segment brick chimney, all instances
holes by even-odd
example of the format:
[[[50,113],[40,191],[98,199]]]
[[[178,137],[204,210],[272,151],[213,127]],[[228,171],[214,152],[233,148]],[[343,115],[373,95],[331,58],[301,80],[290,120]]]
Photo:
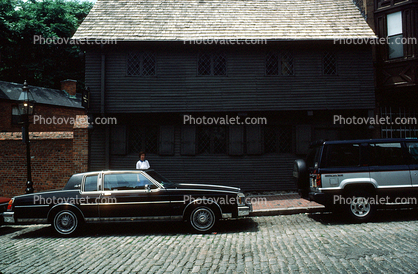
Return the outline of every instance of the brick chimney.
[[[74,80],[66,79],[68,80],[61,81],[61,90],[63,90],[67,92],[70,96],[75,96],[76,94],[76,86],[77,82],[78,81]]]

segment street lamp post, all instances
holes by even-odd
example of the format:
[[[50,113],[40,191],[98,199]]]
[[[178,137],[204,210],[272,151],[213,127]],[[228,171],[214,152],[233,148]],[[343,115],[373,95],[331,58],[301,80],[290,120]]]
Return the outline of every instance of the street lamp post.
[[[34,100],[32,95],[29,90],[26,80],[25,80],[23,88],[19,98],[19,105],[18,105],[20,117],[23,118],[21,121],[24,125],[22,128],[22,139],[26,146],[27,170],[26,193],[33,193],[34,191],[31,173],[31,160],[30,151],[29,128],[30,123],[29,116],[33,115],[34,107]]]

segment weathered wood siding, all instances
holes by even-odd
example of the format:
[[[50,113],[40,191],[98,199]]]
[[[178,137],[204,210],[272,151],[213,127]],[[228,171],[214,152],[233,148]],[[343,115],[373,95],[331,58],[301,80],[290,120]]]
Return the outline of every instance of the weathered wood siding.
[[[181,155],[180,151],[181,149],[181,131],[180,127],[175,127],[175,144],[174,155],[168,156],[153,154],[147,154],[147,159],[150,163],[151,167],[161,173],[169,179],[177,182],[219,184],[241,187],[244,191],[257,190],[290,190],[295,189],[292,176],[293,161],[298,157],[292,153],[235,156],[223,155],[209,155],[205,154],[189,156]],[[91,170],[101,170],[105,169],[105,153],[104,135],[105,131],[103,127],[96,127],[91,136],[92,149],[90,167]],[[139,160],[137,153],[129,152],[125,155],[111,155],[109,169],[115,169],[130,170],[135,169],[136,162]]]
[[[234,47],[230,46],[221,48],[227,55],[227,76],[197,76],[197,55],[199,51],[205,51],[206,47],[174,44],[169,48],[153,44],[132,46],[116,45],[102,50],[106,57],[105,108],[106,113],[141,113],[208,111],[245,111],[347,109],[369,109],[374,107],[374,97],[372,55],[370,47],[339,46],[323,44],[296,44],[291,48],[294,56],[294,76],[265,76],[265,53],[271,49],[280,51],[281,44],[261,46]],[[140,51],[151,50],[156,53],[156,77],[127,76],[126,63],[127,53],[134,50]],[[92,89],[92,112],[100,113],[100,74],[101,54],[99,50],[87,51],[86,70],[86,85]],[[336,50],[338,75],[322,75],[322,56],[326,50]]]

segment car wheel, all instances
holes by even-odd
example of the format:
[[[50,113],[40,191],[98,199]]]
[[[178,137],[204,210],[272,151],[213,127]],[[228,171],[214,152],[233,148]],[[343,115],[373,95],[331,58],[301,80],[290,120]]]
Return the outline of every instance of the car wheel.
[[[79,225],[79,221],[77,216],[73,211],[69,210],[61,210],[54,216],[53,225],[54,228],[57,233],[64,235],[68,235],[74,233],[77,229]]]
[[[190,224],[193,229],[200,232],[206,232],[213,228],[216,222],[216,216],[214,212],[211,208],[207,207],[198,207],[194,209],[193,209],[190,215]]]
[[[370,196],[368,193],[364,192],[358,192],[346,198],[349,202],[346,206],[349,215],[352,220],[358,222],[365,222],[370,220],[373,216],[376,210],[375,205],[376,204],[371,203]]]

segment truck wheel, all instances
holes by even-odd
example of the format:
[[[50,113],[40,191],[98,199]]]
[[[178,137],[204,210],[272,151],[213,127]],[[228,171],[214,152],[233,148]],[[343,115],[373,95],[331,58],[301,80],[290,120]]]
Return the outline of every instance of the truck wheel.
[[[350,219],[356,222],[366,222],[370,220],[374,215],[376,211],[376,205],[370,201],[371,194],[363,191],[353,192],[353,194],[347,197],[347,202],[350,202],[346,206]]]

